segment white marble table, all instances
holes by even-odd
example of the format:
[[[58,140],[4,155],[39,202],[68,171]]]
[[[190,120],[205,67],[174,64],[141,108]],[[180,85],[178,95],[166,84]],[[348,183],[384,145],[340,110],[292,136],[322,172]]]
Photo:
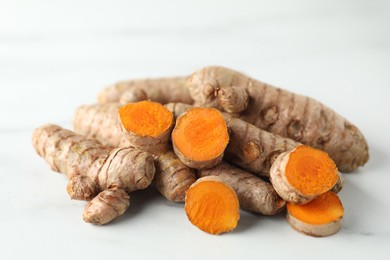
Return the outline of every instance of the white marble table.
[[[390,1],[311,1],[307,0],[291,1],[143,1],[51,1],[47,0],[25,1],[1,0],[0,8],[0,259],[158,259],[200,258],[249,259],[357,259],[390,259],[390,156]],[[121,79],[188,74],[204,66],[216,64],[234,68],[262,80],[318,99],[349,119],[361,129],[369,141],[371,159],[365,167],[346,175],[345,187],[340,195],[345,207],[344,223],[339,233],[327,238],[314,238],[298,234],[287,225],[283,216],[267,217],[243,213],[237,230],[221,236],[212,236],[200,231],[189,223],[181,205],[167,202],[154,189],[133,193],[131,206],[125,215],[110,225],[99,227],[84,223],[81,216],[84,202],[70,200],[65,190],[67,182],[65,177],[52,172],[43,160],[36,155],[31,146],[31,133],[34,128],[49,122],[71,127],[72,113],[78,105],[96,102],[96,94],[103,86]]]

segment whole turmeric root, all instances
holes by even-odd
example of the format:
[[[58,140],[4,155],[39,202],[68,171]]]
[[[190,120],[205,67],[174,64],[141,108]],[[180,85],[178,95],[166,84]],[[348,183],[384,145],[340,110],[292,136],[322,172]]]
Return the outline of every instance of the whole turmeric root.
[[[62,128],[58,126],[49,124],[36,129],[33,134],[32,141],[34,147],[37,153],[47,161],[53,171],[64,173],[68,176],[69,180],[67,190],[72,199],[86,200],[90,202],[86,205],[83,216],[85,221],[99,225],[106,224],[124,213],[130,203],[129,192],[148,187],[152,180],[155,172],[155,168],[153,158],[151,154],[130,148],[119,148],[113,149],[105,147],[95,140],[88,139],[71,131]]]
[[[289,92],[255,80],[235,71],[221,67],[207,67],[194,73],[188,80],[190,93],[196,105],[214,107],[226,112],[233,113],[238,117],[260,128],[279,135],[290,138],[312,147],[326,151],[336,163],[340,171],[349,172],[366,163],[369,157],[367,143],[361,132],[352,124],[332,110],[314,99]]]
[[[245,210],[263,214],[266,215],[274,215],[280,212],[285,207],[285,201],[281,199],[274,189],[271,184],[266,182],[260,178],[225,162],[223,162],[211,169],[198,170],[198,177],[213,176],[218,176],[235,190],[239,201],[240,207]]]
[[[171,102],[180,102],[192,104],[193,100],[186,85],[187,77],[173,77],[171,78],[146,79],[122,81],[117,83],[102,90],[98,95],[98,102],[101,103],[117,102],[124,104],[146,100],[150,100],[164,104]]]
[[[130,133],[121,126],[120,116],[118,116],[119,110],[123,106],[118,103],[109,103],[105,104],[86,105],[78,108],[75,113],[74,127],[78,133],[82,134],[90,138],[94,138],[108,146],[115,147],[124,147],[135,146],[139,149],[147,150],[153,153],[156,161],[156,171],[154,179],[154,183],[161,194],[170,201],[184,202],[185,193],[189,187],[196,179],[195,173],[181,162],[173,152],[171,147],[166,143],[164,138],[170,136],[166,132],[165,127],[160,128],[160,132],[157,129],[151,130],[156,133],[159,132],[156,137],[147,134],[142,136],[142,134]],[[123,120],[131,124],[129,121],[133,119],[138,120],[131,113],[122,113]],[[148,109],[149,105],[141,104],[144,109]],[[149,124],[148,128],[155,128],[153,124]],[[138,119],[140,120],[149,119],[144,117]],[[161,109],[162,106],[157,106],[156,109]],[[139,111],[142,115],[146,111]],[[142,143],[142,139],[146,139],[146,142]],[[146,122],[137,124],[139,125],[146,124]],[[149,101],[141,103],[154,103]],[[131,135],[131,141],[127,138]],[[158,138],[163,136],[163,140]],[[122,131],[126,132],[123,135]]]

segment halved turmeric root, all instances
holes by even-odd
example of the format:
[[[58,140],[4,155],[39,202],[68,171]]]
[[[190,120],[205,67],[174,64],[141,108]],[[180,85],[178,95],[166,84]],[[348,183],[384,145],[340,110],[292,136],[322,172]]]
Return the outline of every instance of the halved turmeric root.
[[[270,179],[275,189],[284,200],[297,204],[303,204],[328,191],[336,184],[339,178],[338,175],[338,171],[335,163],[325,152],[307,146],[301,145],[296,147],[293,151],[283,153],[279,155],[273,164],[270,171]]]
[[[188,189],[185,201],[185,211],[191,223],[207,233],[214,234],[219,234],[233,230],[237,226],[240,215],[239,212],[239,202],[235,192],[227,183],[223,182],[221,178],[216,176],[207,176],[199,179]]]
[[[119,113],[122,129],[131,145],[145,151],[147,151],[155,154],[160,153],[166,150],[167,146],[173,126],[173,116],[171,112],[162,105],[158,103],[150,101],[142,101],[134,103],[130,103],[119,108]]]
[[[225,120],[220,112],[213,108],[193,108],[188,110],[177,118],[175,127],[172,133],[172,139],[173,147],[175,152],[183,163],[192,168],[201,169],[213,167],[221,161],[226,147],[228,145],[229,139],[228,131]]]
[[[292,227],[298,231],[311,236],[320,237],[328,236],[338,232],[341,226],[342,219],[344,212],[343,206],[340,200],[336,194],[332,192],[326,192],[305,205],[298,205],[288,202],[287,205],[287,221]]]

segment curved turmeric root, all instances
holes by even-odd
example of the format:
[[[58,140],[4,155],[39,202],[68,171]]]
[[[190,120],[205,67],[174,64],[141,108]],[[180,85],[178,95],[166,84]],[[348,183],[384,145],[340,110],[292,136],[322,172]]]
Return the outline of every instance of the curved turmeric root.
[[[219,177],[215,176],[207,176],[199,179],[188,189],[185,201],[185,211],[191,223],[203,231],[212,234],[219,234],[233,230],[237,226],[240,215],[239,214],[239,203],[235,191]]]
[[[298,205],[287,202],[287,222],[296,230],[307,235],[319,237],[329,236],[338,232],[341,227],[342,219],[344,211],[341,201],[335,193],[331,192],[326,192],[305,205]]]
[[[303,204],[328,191],[336,184],[339,178],[337,168],[333,160],[325,152],[302,145],[300,145],[292,151],[280,154],[272,166],[270,173],[270,179],[275,189],[284,200],[297,204]]]
[[[210,168],[218,164],[222,159],[226,147],[229,141],[229,137],[227,127],[224,119],[220,112],[213,108],[193,108],[188,110],[177,118],[175,127],[172,132],[172,141],[174,150],[181,161],[189,167],[199,169]]]
[[[280,212],[284,207],[286,203],[279,196],[271,185],[260,178],[225,162],[223,162],[212,168],[198,171],[198,176],[202,177],[209,176],[218,176],[226,183],[230,185],[235,191],[239,200],[240,207],[245,210],[267,215],[274,215]]]
[[[156,154],[166,151],[173,125],[173,116],[171,112],[161,104],[150,101],[139,101],[141,102],[130,103],[119,108],[119,117],[121,122],[121,126],[126,138],[133,147],[136,147],[142,150]]]
[[[193,100],[190,95],[186,85],[187,77],[174,77],[170,78],[145,79],[122,81],[117,83],[102,90],[98,95],[98,102],[102,104],[104,103],[117,102],[124,104],[146,100],[150,100],[164,104],[171,102],[180,102],[192,104]]]
[[[88,200],[92,200],[90,204],[85,208],[84,215],[85,220],[95,224],[104,224],[123,214],[130,202],[129,197],[123,194],[136,190],[146,188],[151,182],[155,172],[155,168],[152,155],[148,153],[139,151],[132,148],[119,148],[113,149],[102,146],[99,142],[74,133],[58,126],[49,124],[36,129],[33,134],[32,143],[37,153],[47,161],[53,171],[64,173],[68,176],[69,182],[67,186],[67,190],[72,199]],[[89,217],[92,210],[94,217]],[[104,201],[104,203],[99,203],[99,201]],[[110,189],[112,192],[105,191]]]
[[[196,105],[201,106],[214,107],[226,112],[237,113],[236,116],[260,128],[279,135],[293,139],[309,146],[323,150],[329,154],[342,172],[349,172],[366,163],[369,159],[367,142],[361,132],[352,124],[332,110],[314,99],[289,92],[250,78],[238,72],[222,67],[206,67],[194,73],[188,81],[190,93]]]
[[[130,204],[130,198],[128,194],[124,190],[116,188],[110,188],[112,189],[105,190],[101,192],[94,198],[88,202],[84,209],[83,218],[85,222],[101,225],[108,223],[119,216],[123,215],[129,206]]]

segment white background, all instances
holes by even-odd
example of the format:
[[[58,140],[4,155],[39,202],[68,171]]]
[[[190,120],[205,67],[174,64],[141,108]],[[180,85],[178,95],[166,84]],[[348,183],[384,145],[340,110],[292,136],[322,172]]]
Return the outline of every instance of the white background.
[[[52,1],[46,0],[24,1],[0,0],[0,247],[0,259],[157,259],[219,259],[249,259],[390,259],[390,201],[389,197],[390,169],[389,157],[390,137],[390,2],[385,0],[261,1],[206,0],[198,1]],[[261,80],[301,94],[312,96],[336,110],[359,127],[368,139],[371,159],[365,167],[346,175],[345,189],[340,193],[345,209],[343,228],[336,235],[325,238],[312,238],[296,232],[287,225],[283,216],[267,217],[243,212],[237,230],[220,236],[213,236],[202,232],[188,222],[182,204],[168,203],[153,188],[132,194],[132,204],[125,215],[107,226],[99,227],[84,223],[81,216],[84,202],[70,200],[65,189],[67,181],[64,176],[52,172],[43,160],[36,155],[31,146],[31,135],[34,128],[49,122],[71,127],[72,115],[77,105],[95,103],[97,93],[105,86],[122,79],[164,76],[186,75],[207,65],[221,65],[236,69]]]

